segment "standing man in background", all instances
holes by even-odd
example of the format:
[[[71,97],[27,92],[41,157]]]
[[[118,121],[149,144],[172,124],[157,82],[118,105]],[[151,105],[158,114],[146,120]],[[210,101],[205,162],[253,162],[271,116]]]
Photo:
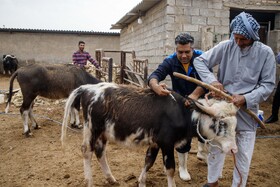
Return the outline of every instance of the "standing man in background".
[[[275,76],[276,70],[275,57],[272,49],[259,41],[258,31],[260,27],[259,23],[248,13],[242,12],[233,19],[230,26],[232,36],[230,40],[223,41],[194,60],[194,65],[203,82],[210,84],[219,89],[231,93],[233,98],[232,101],[237,107],[243,107],[252,110],[256,115],[259,108],[259,103],[264,101],[269,97],[273,90],[275,85]],[[238,150],[235,156],[236,160],[236,166],[233,173],[232,187],[245,187],[246,185],[253,153],[255,143],[257,124],[246,112],[240,109],[237,113],[236,142]],[[207,178],[208,182],[204,187],[219,187],[218,179],[223,167],[226,154],[221,152],[219,148],[210,146],[208,150],[212,153],[208,155],[208,174]],[[219,65],[217,77],[208,70],[213,67]]]
[[[193,49],[194,39],[189,33],[181,33],[175,38],[176,52],[167,57],[149,77],[148,82],[149,87],[157,94],[161,96],[167,96],[172,92],[167,89],[167,85],[159,82],[164,80],[168,74],[171,78],[172,82],[172,89],[184,97],[187,96],[191,98],[196,100],[206,92],[202,87],[198,86],[194,83],[178,78],[173,75],[173,72],[177,72],[195,78],[200,79],[193,65],[194,58],[202,54],[202,51],[197,50]],[[189,140],[187,146],[178,148],[176,148],[178,154],[179,164],[179,174],[181,179],[187,181],[191,179],[190,174],[188,173],[186,165],[188,154],[191,148],[191,140]],[[206,153],[203,152],[203,143],[198,142],[198,152],[197,157],[201,160],[206,160]],[[188,103],[185,104],[188,105]]]
[[[99,65],[96,60],[93,59],[88,52],[84,51],[85,46],[85,42],[83,41],[79,41],[78,46],[79,46],[79,50],[73,53],[72,57],[73,61],[73,64],[79,66],[79,67],[83,67],[87,64],[87,60],[89,61],[98,69],[100,68]]]

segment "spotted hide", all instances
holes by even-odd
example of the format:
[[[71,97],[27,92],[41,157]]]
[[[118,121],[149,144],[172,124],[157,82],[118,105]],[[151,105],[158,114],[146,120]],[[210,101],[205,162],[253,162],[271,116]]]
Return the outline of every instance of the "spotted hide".
[[[217,140],[217,143],[225,153],[236,148],[235,141],[236,113],[237,109],[231,104],[224,102],[215,102],[206,105],[196,104],[199,108],[195,110],[185,107],[185,98],[173,92],[170,96],[159,96],[149,89],[138,88],[131,86],[119,85],[111,83],[101,83],[94,85],[84,85],[74,90],[69,97],[66,103],[62,128],[62,134],[61,139],[64,146],[69,115],[73,101],[80,96],[83,110],[84,124],[84,139],[82,145],[82,151],[84,158],[84,167],[85,177],[88,186],[92,186],[94,183],[92,178],[91,165],[92,154],[95,154],[109,183],[115,183],[116,180],[112,174],[107,162],[105,151],[107,141],[114,141],[129,146],[147,145],[148,149],[146,155],[144,167],[138,181],[140,187],[144,187],[146,183],[146,178],[147,172],[153,165],[159,151],[162,150],[163,161],[167,177],[168,187],[172,187],[176,186],[174,179],[175,167],[174,152],[174,148],[184,146],[188,140],[192,138],[197,128],[200,135],[207,139]]]

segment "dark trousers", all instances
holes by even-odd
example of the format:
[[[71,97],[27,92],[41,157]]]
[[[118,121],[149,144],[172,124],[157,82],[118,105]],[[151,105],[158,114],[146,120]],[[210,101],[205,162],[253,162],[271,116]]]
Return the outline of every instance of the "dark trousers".
[[[272,108],[272,115],[274,116],[278,116],[279,109],[280,103],[280,81],[279,81],[277,86],[275,94],[273,99]]]

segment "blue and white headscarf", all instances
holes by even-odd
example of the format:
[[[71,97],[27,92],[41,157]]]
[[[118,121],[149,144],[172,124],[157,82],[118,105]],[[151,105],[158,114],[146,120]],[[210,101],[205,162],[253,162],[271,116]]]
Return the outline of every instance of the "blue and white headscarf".
[[[260,26],[259,24],[250,14],[243,12],[242,12],[233,19],[230,25],[230,29],[232,32],[232,34],[240,34],[244,36],[248,39],[252,39],[255,41],[256,41],[260,40],[258,32],[259,28],[260,30]]]

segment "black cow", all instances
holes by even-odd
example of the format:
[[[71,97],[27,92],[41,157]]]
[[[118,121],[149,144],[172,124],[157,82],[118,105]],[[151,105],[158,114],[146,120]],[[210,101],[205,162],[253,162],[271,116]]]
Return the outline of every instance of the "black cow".
[[[29,128],[28,123],[28,116],[33,124],[31,125],[36,129],[38,129],[38,126],[33,115],[32,109],[34,100],[38,95],[47,98],[52,99],[56,99],[67,98],[71,92],[76,88],[82,85],[87,84],[95,84],[100,82],[100,81],[85,71],[84,69],[71,64],[49,65],[44,65],[34,64],[19,68],[12,76],[10,80],[9,96],[7,104],[5,111],[7,114],[12,96],[13,82],[16,77],[22,92],[23,98],[23,102],[21,106],[20,111],[23,119],[24,129],[24,133],[27,137],[32,135]],[[74,105],[77,110],[72,110],[71,122],[74,126],[79,127],[79,119],[78,110],[80,106],[80,102],[78,100]]]
[[[15,72],[18,68],[18,62],[17,58],[13,55],[3,55],[3,74],[7,74],[5,73],[11,74]]]
[[[93,182],[91,170],[91,159],[94,152],[109,183],[115,183],[116,181],[112,174],[108,165],[105,152],[107,141],[113,141],[128,145],[141,145],[145,144],[149,145],[146,155],[144,167],[138,181],[141,187],[145,186],[147,172],[152,166],[160,149],[161,149],[168,182],[168,187],[172,187],[176,186],[174,179],[175,167],[174,152],[174,148],[184,146],[190,140],[197,130],[198,135],[207,139],[211,139],[212,143],[220,147],[222,151],[228,152],[232,149],[236,151],[235,137],[236,117],[237,108],[232,103],[228,103],[224,101],[215,102],[210,100],[208,105],[203,101],[206,105],[196,104],[200,109],[194,110],[185,107],[185,98],[174,92],[168,97],[159,96],[149,89],[138,88],[134,87],[109,83],[101,83],[94,85],[84,85],[74,90],[69,97],[66,103],[62,128],[62,134],[61,138],[63,146],[64,145],[68,120],[72,105],[76,98],[81,98],[81,102],[83,110],[84,124],[84,138],[82,146],[82,151],[84,158],[84,168],[85,176],[88,186],[92,186]]]

